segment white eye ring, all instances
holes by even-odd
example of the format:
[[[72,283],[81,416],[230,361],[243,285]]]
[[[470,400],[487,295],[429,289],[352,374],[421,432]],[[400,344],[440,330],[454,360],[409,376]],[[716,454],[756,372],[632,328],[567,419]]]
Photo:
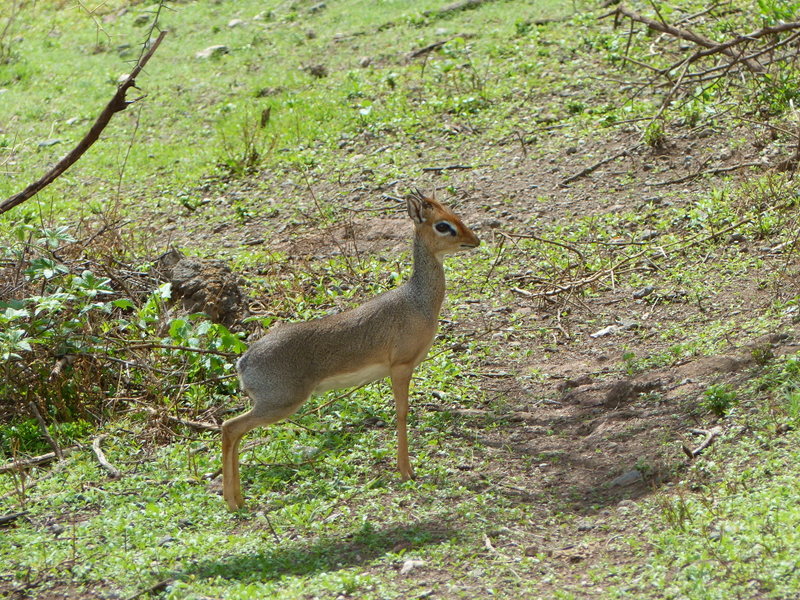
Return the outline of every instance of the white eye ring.
[[[444,236],[445,235],[456,236],[457,232],[456,228],[450,222],[442,220],[436,223],[434,226],[435,231],[440,235]]]

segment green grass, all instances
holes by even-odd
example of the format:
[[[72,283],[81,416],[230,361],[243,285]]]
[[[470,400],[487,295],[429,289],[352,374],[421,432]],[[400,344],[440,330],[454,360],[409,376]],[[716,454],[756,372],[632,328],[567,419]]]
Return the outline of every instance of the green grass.
[[[75,167],[40,196],[46,212],[89,200],[89,209],[102,210],[104,203],[121,193],[122,199],[152,202],[162,195],[168,202],[181,195],[198,200],[195,185],[223,165],[238,170],[251,150],[259,152],[258,166],[299,163],[311,167],[320,164],[342,142],[360,135],[387,137],[399,158],[414,149],[423,131],[436,125],[445,112],[470,114],[488,106],[489,116],[474,115],[478,122],[494,123],[491,107],[522,83],[496,71],[506,57],[500,54],[498,43],[513,33],[503,6],[463,12],[441,19],[424,15],[440,3],[388,1],[367,9],[336,1],[317,13],[309,13],[307,6],[288,7],[283,3],[243,2],[169,3],[160,16],[159,27],[171,31],[137,83],[148,97],[116,116],[102,138]],[[0,88],[4,89],[0,121],[9,124],[0,131],[0,164],[8,176],[0,180],[0,197],[10,196],[44,171],[80,139],[113,92],[118,77],[137,56],[149,26],[136,26],[137,18],[153,14],[152,9],[138,4],[119,14],[120,3],[104,3],[92,18],[75,3],[55,12],[46,3],[23,7],[9,34],[10,60],[0,64]],[[404,62],[405,53],[463,31],[469,36],[446,43],[443,60]],[[525,8],[519,19],[559,15],[571,10],[571,3],[555,1]],[[196,52],[220,43],[230,51],[214,60],[195,59]],[[318,80],[301,68],[322,62],[330,75]],[[374,166],[374,157],[361,157],[351,168]],[[257,124],[264,109],[270,109],[270,120],[262,130]],[[361,55],[374,60],[366,69],[358,66]],[[246,22],[237,28],[227,26],[234,17]],[[58,145],[39,147],[42,142],[57,139]]]

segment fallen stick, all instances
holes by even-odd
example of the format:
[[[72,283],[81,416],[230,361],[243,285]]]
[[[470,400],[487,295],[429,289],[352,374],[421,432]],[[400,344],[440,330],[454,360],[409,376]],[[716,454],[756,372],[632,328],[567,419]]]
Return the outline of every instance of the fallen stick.
[[[703,434],[706,436],[702,443],[698,447],[693,450],[689,448],[686,444],[682,444],[682,449],[689,459],[690,461],[693,460],[712,444],[715,439],[722,433],[722,429],[720,426],[716,426],[709,430],[701,430],[695,429],[691,430],[692,433]]]
[[[427,54],[443,46],[443,45],[459,36],[460,35],[455,35],[443,40],[438,41],[416,50],[408,53],[406,59],[411,60]]]
[[[170,585],[176,582],[175,578],[170,577],[159,581],[146,588],[139,591],[128,597],[126,600],[134,600],[142,596],[158,593],[163,591]]]
[[[43,465],[53,461],[57,458],[55,452],[50,452],[45,454],[33,457],[23,460],[14,460],[9,463],[0,466],[0,473],[5,473],[24,470],[30,468]],[[71,447],[62,449],[62,455],[66,456],[78,449],[78,446]]]
[[[763,166],[762,162],[745,162],[739,164],[726,167],[718,167],[706,170],[701,170],[679,178],[657,182],[643,182],[646,187],[657,187],[680,184],[705,175],[715,175],[753,166]]]
[[[100,443],[108,436],[102,435],[95,438],[92,443],[92,449],[99,463],[109,474],[112,479],[117,479],[122,476],[121,472],[107,460],[101,448]]]
[[[443,7],[438,11],[438,15],[446,15],[450,13],[476,8],[482,4],[493,1],[494,0],[459,0]]]
[[[12,523],[19,518],[24,516],[28,514],[28,511],[24,511],[20,512],[12,513],[0,516],[0,527],[4,527]]]
[[[629,154],[637,148],[638,148],[638,143],[637,145],[623,150],[615,155],[605,158],[587,167],[575,174],[564,179],[559,183],[559,187],[566,187],[571,183],[595,171],[600,167],[621,157]]]
[[[474,168],[473,166],[465,165],[448,165],[450,166],[434,167],[423,167],[422,170],[424,172],[438,172],[450,170],[469,170]]]

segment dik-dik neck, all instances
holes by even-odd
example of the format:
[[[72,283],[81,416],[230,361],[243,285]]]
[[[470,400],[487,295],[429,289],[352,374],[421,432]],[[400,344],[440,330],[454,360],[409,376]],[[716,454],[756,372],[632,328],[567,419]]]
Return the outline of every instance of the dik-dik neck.
[[[445,294],[445,278],[443,266],[440,258],[433,254],[430,250],[419,238],[415,236],[413,249],[414,261],[413,273],[407,284],[416,302],[433,318],[438,316]]]

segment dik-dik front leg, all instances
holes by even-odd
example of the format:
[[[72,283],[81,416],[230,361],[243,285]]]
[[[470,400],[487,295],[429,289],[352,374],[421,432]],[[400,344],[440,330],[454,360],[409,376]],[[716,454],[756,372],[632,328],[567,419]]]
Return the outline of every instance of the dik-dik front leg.
[[[398,469],[403,481],[414,478],[414,473],[410,463],[408,452],[407,425],[409,385],[413,371],[413,367],[409,365],[392,366],[390,374],[393,394],[395,400],[396,410],[398,445]]]

